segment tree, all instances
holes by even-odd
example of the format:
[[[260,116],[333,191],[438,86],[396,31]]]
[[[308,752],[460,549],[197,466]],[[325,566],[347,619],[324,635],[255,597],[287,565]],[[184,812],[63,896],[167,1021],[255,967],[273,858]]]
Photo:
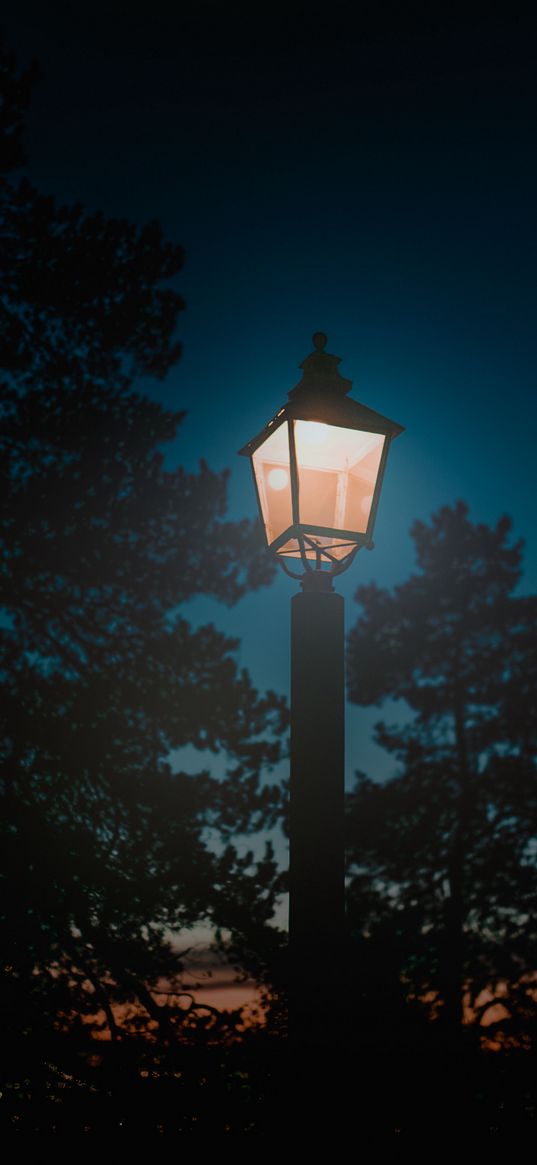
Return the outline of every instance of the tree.
[[[389,696],[407,702],[409,716],[398,726],[377,725],[377,740],[398,760],[399,772],[383,785],[361,776],[349,804],[350,898],[355,925],[370,935],[391,933],[392,956],[408,995],[425,1005],[454,1035],[464,1022],[522,1041],[535,1025],[537,933],[532,905],[537,889],[537,788],[535,768],[535,598],[514,593],[522,574],[522,543],[511,541],[511,522],[504,516],[493,529],[470,521],[465,504],[439,510],[429,525],[417,521],[412,528],[419,571],[391,593],[373,586],[359,588],[356,597],[363,610],[349,637],[350,700],[363,705],[379,703]]]
[[[210,625],[194,630],[181,614],[184,602],[200,591],[234,604],[249,587],[269,582],[272,570],[251,523],[225,521],[226,474],[213,474],[203,461],[197,473],[166,469],[161,446],[174,437],[183,417],[133,390],[137,375],[163,377],[181,354],[173,333],[184,302],[177,291],[161,287],[182,269],[183,248],[165,241],[157,223],[141,228],[75,207],[59,207],[24,180],[3,179],[1,187],[2,252],[1,396],[1,657],[3,741],[0,759],[4,823],[2,901],[5,958],[1,1003],[14,1038],[6,1053],[11,1071],[21,1035],[41,1041],[76,1030],[89,1018],[116,1042],[142,1024],[169,1039],[185,1016],[163,993],[181,989],[182,956],[178,936],[202,920],[230,932],[236,954],[249,957],[262,977],[263,951],[280,940],[269,924],[281,883],[270,845],[263,857],[239,856],[233,835],[271,826],[280,812],[281,790],[262,781],[262,769],[278,760],[286,721],[284,702],[272,693],[260,695],[233,658],[237,644]],[[21,165],[20,133],[30,86],[6,54],[1,59],[4,93],[2,122],[7,167]],[[226,780],[174,771],[171,755],[185,744],[229,758]]]

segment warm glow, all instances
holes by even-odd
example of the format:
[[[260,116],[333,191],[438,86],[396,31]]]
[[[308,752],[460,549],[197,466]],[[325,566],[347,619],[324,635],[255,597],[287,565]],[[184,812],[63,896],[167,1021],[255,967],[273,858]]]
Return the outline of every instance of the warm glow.
[[[312,420],[292,419],[274,427],[252,456],[253,464],[268,545],[273,542],[298,522],[336,558],[344,557],[351,543],[338,532],[366,534],[373,503],[385,440],[385,435]],[[291,450],[289,426],[292,426],[297,468],[297,487],[294,512],[291,488]],[[290,556],[301,551],[294,534],[279,552]],[[311,546],[306,552],[309,558],[316,555]]]
[[[288,427],[285,423],[276,427],[253,455],[253,464],[267,539],[269,545],[282,533],[292,525],[292,510],[289,459],[289,444]]]
[[[273,468],[268,475],[268,485],[274,490],[279,491],[285,489],[289,481],[288,473],[283,468]]]
[[[365,458],[370,451],[382,446],[384,438],[378,434],[308,421],[298,420],[295,423],[295,439],[298,467],[343,471],[349,471]]]
[[[300,422],[303,442],[307,445],[314,446],[319,446],[326,440],[329,434],[329,426],[323,423],[317,422]]]
[[[299,500],[300,522],[305,525],[324,527],[328,529],[366,532],[385,439],[382,434],[301,420],[295,420],[295,442],[299,482]]]

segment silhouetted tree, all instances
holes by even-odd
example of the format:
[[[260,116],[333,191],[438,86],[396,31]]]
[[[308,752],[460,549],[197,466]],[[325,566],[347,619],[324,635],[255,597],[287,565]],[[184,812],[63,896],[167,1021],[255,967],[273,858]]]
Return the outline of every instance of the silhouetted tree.
[[[135,375],[163,377],[181,353],[173,333],[184,302],[177,291],[160,286],[182,269],[183,249],[164,240],[157,223],[141,228],[75,207],[59,207],[25,181],[1,180],[2,251],[1,388],[1,635],[3,844],[2,912],[4,956],[0,1002],[14,1038],[6,1053],[12,1069],[20,1037],[78,1030],[95,1013],[114,1041],[142,1022],[166,1040],[184,1020],[185,1011],[154,992],[179,990],[182,961],[177,936],[202,920],[231,933],[235,955],[248,949],[261,977],[262,946],[279,943],[270,921],[281,879],[269,845],[264,857],[240,856],[232,837],[274,823],[280,808],[280,791],[262,782],[262,767],[278,760],[285,717],[284,703],[271,692],[261,697],[233,659],[237,644],[210,625],[193,630],[181,613],[183,603],[200,591],[234,604],[248,588],[270,581],[271,569],[250,522],[225,522],[226,474],[215,474],[202,462],[197,473],[166,469],[160,446],[174,437],[182,416],[133,391]],[[20,131],[29,88],[8,56],[2,58],[5,167],[21,165]],[[172,753],[186,745],[227,756],[227,779],[173,770]]]
[[[350,908],[355,926],[387,948],[408,996],[427,1005],[453,1035],[465,1019],[522,1041],[535,1025],[537,929],[533,905],[537,891],[537,787],[535,767],[536,598],[515,593],[522,571],[522,543],[510,540],[511,522],[504,516],[493,529],[470,521],[466,505],[461,504],[438,511],[429,525],[416,521],[412,530],[417,556],[418,572],[390,593],[373,585],[357,590],[361,614],[348,640],[350,700],[362,705],[381,703],[387,696],[406,702],[407,714],[398,726],[377,725],[377,741],[397,758],[398,774],[383,785],[361,776],[349,804]]]

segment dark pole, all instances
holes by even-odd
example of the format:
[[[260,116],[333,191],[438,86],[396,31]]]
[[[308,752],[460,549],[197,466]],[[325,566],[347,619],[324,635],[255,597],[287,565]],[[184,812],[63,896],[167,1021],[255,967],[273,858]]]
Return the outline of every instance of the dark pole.
[[[330,1095],[333,1112],[344,1109],[345,1084],[334,1070],[351,1047],[347,1035],[352,1025],[352,974],[346,954],[344,896],[344,606],[342,597],[333,591],[332,578],[347,570],[361,546],[370,548],[386,459],[391,441],[403,427],[348,396],[353,383],[339,374],[340,357],[326,352],[327,335],[319,331],[313,334],[314,351],[301,363],[302,379],[288,394],[289,401],[240,452],[250,458],[266,539],[288,575],[300,578],[287,564],[300,559],[305,573],[301,579],[302,592],[292,599],[291,690],[291,770],[289,906],[289,1024],[292,1052],[290,1089],[294,1101],[301,1079],[305,1106],[294,1110],[299,1120],[309,1119],[308,1108],[326,1106]],[[312,423],[331,436],[325,451],[309,449],[303,425]],[[319,1053],[330,1066],[330,1079],[319,1063]],[[270,479],[278,469],[278,484]]]
[[[338,1037],[338,1005],[343,995],[344,923],[344,598],[333,590],[331,576],[315,570],[303,576],[301,592],[292,598],[291,643],[291,751],[289,951],[290,957],[290,1033],[293,1046],[307,1055],[332,1048]]]

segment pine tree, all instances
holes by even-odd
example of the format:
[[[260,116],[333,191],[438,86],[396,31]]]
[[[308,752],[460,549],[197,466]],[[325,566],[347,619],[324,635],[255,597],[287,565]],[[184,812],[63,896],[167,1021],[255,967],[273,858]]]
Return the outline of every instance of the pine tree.
[[[280,789],[262,781],[262,767],[278,761],[286,716],[283,701],[272,693],[261,696],[233,658],[237,644],[210,625],[193,630],[181,612],[187,599],[201,592],[233,604],[251,587],[269,582],[272,570],[250,521],[226,522],[226,474],[215,474],[201,461],[198,473],[166,468],[161,447],[173,438],[183,417],[135,391],[136,376],[163,377],[181,355],[174,328],[184,304],[180,293],[164,285],[182,269],[183,249],[164,240],[158,223],[143,227],[59,205],[24,179],[5,177],[1,186],[2,255],[1,388],[1,632],[3,844],[2,912],[4,937],[2,1005],[14,1039],[7,1051],[10,1070],[22,1035],[42,1041],[77,1028],[89,1016],[115,1040],[141,1021],[170,1033],[181,1018],[154,993],[157,986],[180,987],[182,934],[201,921],[230,932],[238,955],[249,953],[262,976],[263,946],[279,943],[269,925],[281,880],[270,846],[262,858],[239,856],[233,836],[273,825],[281,809]],[[22,165],[21,132],[30,83],[4,54],[2,123],[7,169]],[[197,777],[172,769],[171,754],[186,745],[227,757],[227,778],[217,780],[203,764]]]
[[[392,953],[408,995],[423,1004],[455,1034],[464,1022],[523,1039],[535,1024],[534,976],[537,963],[537,931],[532,904],[537,890],[537,788],[535,768],[535,597],[516,593],[522,572],[522,542],[512,542],[510,521],[503,517],[494,528],[471,522],[465,504],[437,512],[429,525],[416,521],[412,530],[416,548],[418,572],[390,593],[373,585],[357,590],[361,614],[349,638],[350,700],[363,705],[380,703],[389,696],[406,702],[409,714],[399,726],[377,725],[377,739],[398,760],[398,773],[383,785],[361,777],[349,804],[350,900],[355,923],[371,933],[391,933]]]

